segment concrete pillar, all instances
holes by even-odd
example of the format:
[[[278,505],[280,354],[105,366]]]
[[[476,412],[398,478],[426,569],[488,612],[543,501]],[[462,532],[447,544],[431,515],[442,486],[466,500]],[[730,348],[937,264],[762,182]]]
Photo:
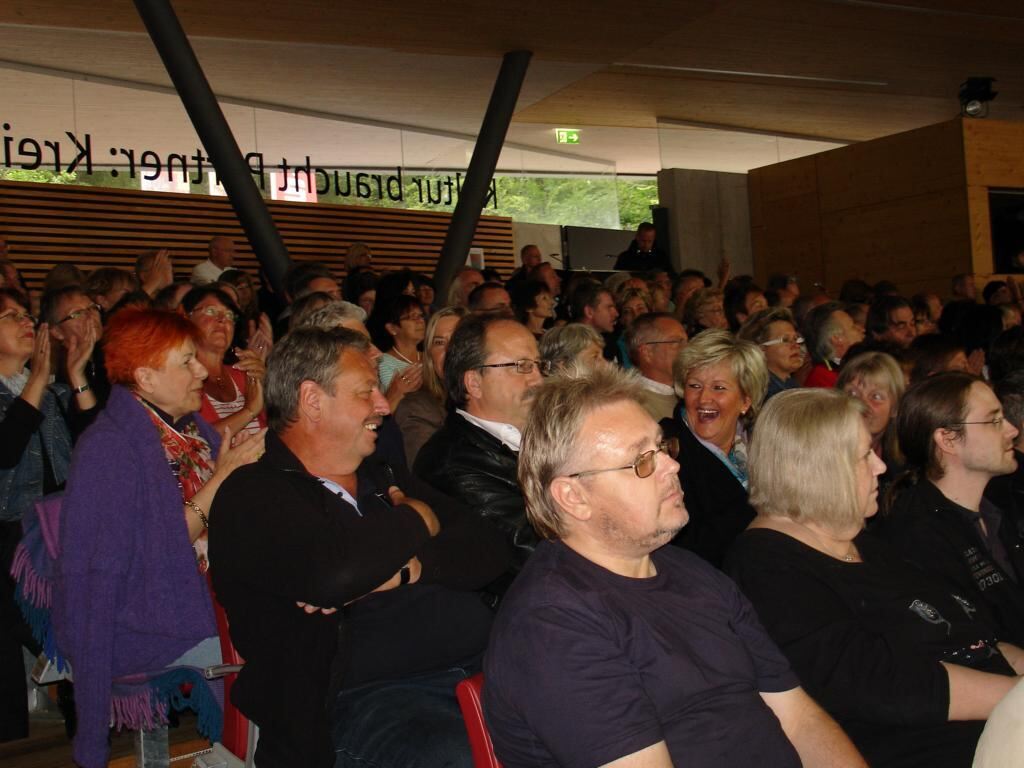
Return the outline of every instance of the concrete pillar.
[[[676,270],[691,268],[700,269],[714,280],[718,265],[723,255],[731,259],[733,276],[753,273],[747,174],[680,169],[666,169],[658,172],[659,205],[668,209],[669,228],[671,235],[671,257]]]

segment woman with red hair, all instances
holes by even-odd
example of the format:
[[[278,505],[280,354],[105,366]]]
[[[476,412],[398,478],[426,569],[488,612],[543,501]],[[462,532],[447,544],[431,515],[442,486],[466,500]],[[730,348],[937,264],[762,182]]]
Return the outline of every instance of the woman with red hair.
[[[58,644],[73,666],[78,725],[73,756],[82,768],[106,766],[109,723],[136,729],[160,728],[172,700],[180,698],[181,683],[193,683],[188,705],[199,712],[200,729],[216,738],[221,717],[217,694],[195,669],[219,662],[219,646],[210,595],[203,574],[205,557],[195,545],[208,525],[208,511],[219,485],[237,467],[254,461],[263,451],[263,432],[249,440],[222,440],[198,414],[206,371],[196,356],[197,328],[181,315],[161,310],[126,308],[109,321],[104,340],[107,373],[113,387],[106,407],[80,439],[74,451],[61,518],[61,545],[54,608],[54,627]]]

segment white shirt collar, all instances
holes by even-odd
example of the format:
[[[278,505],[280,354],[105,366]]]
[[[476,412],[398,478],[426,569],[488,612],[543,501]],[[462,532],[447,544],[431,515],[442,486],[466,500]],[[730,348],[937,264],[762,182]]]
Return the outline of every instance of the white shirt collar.
[[[509,424],[487,420],[472,415],[462,409],[456,409],[456,412],[466,420],[494,437],[516,453],[520,451],[521,433],[517,428]]]
[[[346,489],[339,484],[327,478],[317,476],[317,480],[330,491],[340,497],[354,507],[361,518],[362,514],[356,500]]]
[[[673,387],[654,380],[641,375],[641,382],[645,389],[646,389],[657,394],[668,395],[676,395],[675,391]]]

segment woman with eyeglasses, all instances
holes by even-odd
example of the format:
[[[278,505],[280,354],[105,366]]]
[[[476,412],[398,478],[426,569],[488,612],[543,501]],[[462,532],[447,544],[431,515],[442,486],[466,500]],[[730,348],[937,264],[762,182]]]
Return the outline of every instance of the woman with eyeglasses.
[[[400,294],[382,305],[378,304],[368,323],[373,342],[384,353],[377,364],[381,391],[387,392],[393,378],[397,376],[410,383],[415,382],[416,386],[409,390],[418,389],[422,380],[423,360],[422,345],[424,340],[426,323],[422,306],[415,296]]]
[[[683,315],[689,338],[693,339],[698,334],[704,330],[710,328],[728,330],[728,324],[724,307],[724,296],[721,290],[713,288],[703,288],[692,294],[687,301],[684,308]]]
[[[878,509],[878,478],[885,466],[872,449],[862,403],[835,390],[816,388],[781,393],[762,410],[750,452],[750,498],[758,516],[730,550],[725,566],[755,607],[760,621],[787,657],[806,691],[839,722],[871,766],[878,768],[969,768],[985,718],[1024,673],[1024,652],[1007,642],[992,622],[982,599],[901,560],[901,552],[863,527]]]
[[[787,309],[776,307],[762,310],[750,316],[737,333],[737,337],[758,344],[765,356],[769,377],[768,387],[765,396],[765,402],[780,392],[801,386],[794,376],[804,364],[805,356],[803,345],[804,340],[797,330],[791,314]]]
[[[674,365],[675,391],[682,401],[674,417],[661,422],[665,437],[679,437],[679,475],[690,520],[672,542],[694,552],[718,567],[732,542],[755,516],[747,498],[747,447],[750,429],[763,398],[768,378],[764,355],[754,343],[736,339],[728,330],[708,329],[698,335],[681,351]]]
[[[235,345],[238,309],[228,295],[213,285],[194,288],[182,300],[182,309],[199,330],[197,349],[198,360],[209,372],[204,382],[201,414],[223,437],[229,430],[231,435],[256,434],[266,425],[263,388],[266,349],[241,349]]]
[[[0,737],[0,741],[26,737],[28,733],[27,696],[21,646],[31,640],[14,600],[13,583],[8,576],[15,548],[22,535],[21,518],[43,495],[59,490],[65,482],[71,457],[71,437],[65,418],[69,405],[69,391],[64,385],[50,384],[50,345],[47,325],[35,328],[35,321],[26,308],[26,299],[16,290],[0,287],[0,569]]]

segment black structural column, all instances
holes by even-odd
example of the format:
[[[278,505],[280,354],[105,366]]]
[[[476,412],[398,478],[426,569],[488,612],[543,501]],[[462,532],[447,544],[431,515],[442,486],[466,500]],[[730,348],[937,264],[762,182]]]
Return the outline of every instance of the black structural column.
[[[457,270],[465,262],[507,132],[532,53],[520,50],[505,53],[481,127],[444,243],[434,278],[435,286],[439,295],[444,296]]]
[[[284,278],[290,263],[285,246],[215,97],[169,0],[135,0],[136,7],[218,175],[250,243],[274,289],[280,295],[284,295]]]

